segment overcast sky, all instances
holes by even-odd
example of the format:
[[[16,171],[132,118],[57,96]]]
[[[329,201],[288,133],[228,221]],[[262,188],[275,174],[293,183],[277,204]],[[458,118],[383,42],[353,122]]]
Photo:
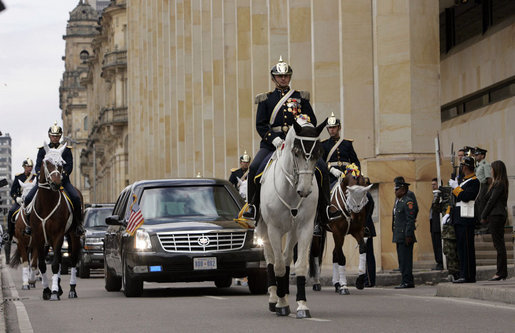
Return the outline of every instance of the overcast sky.
[[[12,176],[23,171],[21,165],[23,160],[28,157],[35,161],[38,147],[48,140],[47,131],[55,120],[62,127],[61,111],[59,107],[59,85],[64,69],[64,63],[61,58],[65,51],[65,44],[62,37],[66,32],[66,26],[70,11],[78,4],[79,0],[2,0],[7,9],[0,13],[0,130],[4,135],[8,132],[12,140]]]

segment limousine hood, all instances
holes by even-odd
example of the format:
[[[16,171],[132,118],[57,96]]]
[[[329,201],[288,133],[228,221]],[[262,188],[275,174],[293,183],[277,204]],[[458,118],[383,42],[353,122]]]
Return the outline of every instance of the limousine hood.
[[[190,231],[211,230],[234,229],[238,230],[243,228],[237,223],[233,220],[214,220],[208,221],[202,220],[180,221],[164,219],[154,219],[150,220],[145,220],[145,223],[139,228],[148,232],[167,232]]]

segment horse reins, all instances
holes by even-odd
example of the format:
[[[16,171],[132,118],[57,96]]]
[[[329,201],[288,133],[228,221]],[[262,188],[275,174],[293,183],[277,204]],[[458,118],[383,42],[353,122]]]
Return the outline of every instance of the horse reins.
[[[347,195],[348,189],[344,192],[341,186],[342,178],[338,178],[338,183],[335,190],[332,194],[331,198],[332,197],[336,196],[336,203],[338,207],[346,219],[347,221],[347,230],[345,234],[346,235],[348,234],[352,220],[351,215],[352,212],[357,213],[368,203],[368,199],[365,194],[360,203],[354,202],[350,202],[355,200],[351,195]],[[343,202],[343,208],[341,203],[341,202]]]

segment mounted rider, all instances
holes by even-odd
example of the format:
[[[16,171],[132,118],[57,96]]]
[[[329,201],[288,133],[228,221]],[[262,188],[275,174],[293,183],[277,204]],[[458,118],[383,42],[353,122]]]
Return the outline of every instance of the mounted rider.
[[[257,95],[254,102],[257,104],[256,129],[261,138],[260,148],[249,168],[248,183],[248,210],[243,213],[244,218],[257,220],[258,216],[260,200],[260,182],[258,170],[262,170],[275,150],[282,145],[288,131],[301,113],[316,127],[317,120],[309,101],[310,96],[308,91],[298,91],[290,88],[290,83],[293,71],[290,65],[280,58],[278,63],[272,67],[270,72],[272,80],[276,86],[275,90]],[[322,219],[327,223],[329,219],[334,219],[340,217],[342,213],[330,205],[328,177],[321,177],[320,172],[316,172],[319,189],[319,213]]]
[[[36,175],[32,171],[34,165],[33,161],[29,157],[22,162],[22,167],[24,168],[24,172],[17,174],[14,179],[11,189],[10,194],[14,202],[10,209],[8,213],[7,219],[8,223],[8,232],[9,238],[5,246],[5,250],[6,260],[8,264],[10,260],[10,256],[11,242],[13,238],[15,230],[15,221],[14,217],[16,212],[19,210],[23,203],[21,196],[23,191],[19,182],[26,183],[30,183],[35,179]]]
[[[361,170],[360,162],[353,147],[353,140],[340,137],[341,127],[340,119],[335,117],[334,113],[332,113],[328,120],[326,127],[329,134],[330,138],[321,142],[324,149],[324,154],[323,158],[331,175],[331,183],[332,185],[345,170],[347,165],[354,164]]]
[[[234,187],[238,189],[239,188],[239,184],[238,179],[242,181],[246,179],[248,174],[250,161],[251,161],[251,156],[247,154],[246,150],[240,157],[240,168],[237,168],[231,169],[231,174],[229,180],[234,186]]]
[[[74,186],[71,183],[69,178],[73,169],[73,156],[71,151],[72,147],[68,144],[62,153],[62,157],[65,162],[63,166],[62,179],[62,183],[61,185],[64,189],[72,204],[73,208],[73,217],[74,221],[73,223],[76,227],[76,232],[79,234],[83,234],[82,219],[82,206],[80,197]],[[48,132],[49,140],[50,138],[49,148],[56,149],[62,148],[65,143],[60,141],[63,132],[61,127],[55,122],[54,125],[49,128]],[[40,174],[43,161],[46,155],[45,149],[43,146],[39,148],[35,168],[38,179]],[[25,200],[27,206],[33,199],[38,187],[36,185],[27,196]],[[31,231],[31,227],[27,227],[25,231],[26,234],[30,235]]]

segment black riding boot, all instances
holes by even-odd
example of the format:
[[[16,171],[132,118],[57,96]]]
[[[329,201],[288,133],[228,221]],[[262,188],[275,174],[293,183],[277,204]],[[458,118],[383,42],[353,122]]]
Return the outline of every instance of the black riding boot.
[[[253,186],[249,186],[248,191],[249,189],[248,194],[250,199],[248,205],[248,209],[247,211],[243,213],[243,217],[255,220],[257,223],[260,201],[260,187],[261,187],[260,183],[256,184],[253,184]]]
[[[78,210],[74,210],[74,216],[73,218],[75,222],[75,231],[78,236],[81,236],[85,234],[85,231],[83,225],[82,226],[83,219],[81,210],[80,209]]]
[[[6,261],[7,266],[10,262],[11,246],[11,241],[9,238],[5,244],[4,248],[6,260]]]
[[[318,212],[319,218],[317,219],[322,225],[326,225],[327,223],[343,216],[342,212],[338,208],[331,204],[330,199],[330,194],[329,177],[320,175],[317,179],[317,182],[319,186],[319,193]],[[317,231],[317,226],[315,224],[315,231]],[[317,177],[319,174],[317,172]],[[318,229],[320,229],[319,225]]]

